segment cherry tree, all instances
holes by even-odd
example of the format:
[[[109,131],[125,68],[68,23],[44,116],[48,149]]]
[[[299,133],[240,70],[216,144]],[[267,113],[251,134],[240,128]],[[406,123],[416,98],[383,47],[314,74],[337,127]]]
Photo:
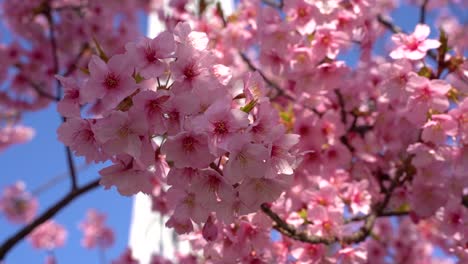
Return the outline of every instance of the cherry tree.
[[[31,140],[34,130],[21,124],[21,115],[55,104],[63,122],[57,129],[58,140],[65,145],[71,191],[39,215],[37,199],[19,181],[4,189],[0,207],[7,219],[25,225],[0,245],[0,258],[8,262],[7,254],[21,240],[27,238],[35,248],[49,250],[61,247],[66,239],[66,229],[51,218],[76,198],[96,188],[116,189],[120,195],[130,196],[141,192],[152,197],[154,210],[170,218],[165,224],[191,243],[192,255],[178,255],[177,263],[464,263],[468,260],[468,66],[465,54],[468,43],[464,37],[465,22],[456,11],[467,7],[467,2],[454,0],[412,0],[402,4],[415,6],[418,23],[408,31],[401,29],[390,13],[401,4],[391,0],[240,0],[234,12],[226,16],[219,2],[171,0],[169,10],[159,1],[14,0],[1,2],[4,22],[15,37],[13,42],[0,47],[2,89],[0,93],[0,106],[2,110],[1,149]],[[91,209],[80,226],[84,234],[82,246],[106,248],[114,242],[114,236],[101,213]],[[135,29],[140,11],[157,12],[167,29],[154,38],[141,37]],[[89,163],[103,163],[97,179],[80,186],[74,156],[82,157]],[[137,263],[128,247],[114,263]],[[154,255],[150,263],[173,263],[161,256]],[[441,261],[433,252],[437,247],[447,258]],[[358,63],[351,63],[347,56],[358,55]],[[58,262],[51,254],[47,263]]]

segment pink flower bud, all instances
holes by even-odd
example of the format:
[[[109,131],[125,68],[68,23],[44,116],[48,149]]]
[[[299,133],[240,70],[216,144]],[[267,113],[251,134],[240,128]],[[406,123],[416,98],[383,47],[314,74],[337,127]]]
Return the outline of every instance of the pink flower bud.
[[[217,239],[218,235],[218,229],[212,218],[212,216],[209,216],[206,222],[203,227],[202,234],[204,238],[208,241],[214,241]]]

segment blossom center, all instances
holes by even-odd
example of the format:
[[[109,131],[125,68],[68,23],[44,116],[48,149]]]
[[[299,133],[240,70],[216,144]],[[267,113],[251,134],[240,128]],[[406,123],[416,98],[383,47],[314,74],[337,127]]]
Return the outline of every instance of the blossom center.
[[[194,138],[190,136],[186,137],[182,140],[182,145],[183,149],[187,152],[191,152],[194,151],[195,147],[196,146],[194,146],[196,142]]]
[[[147,62],[152,63],[153,63],[157,60],[156,55],[156,51],[150,47],[147,47],[145,50],[145,57],[147,61]]]
[[[228,133],[228,131],[226,123],[223,121],[218,121],[214,123],[214,133],[218,135],[224,135]]]
[[[118,86],[119,82],[119,78],[113,73],[109,73],[106,77],[104,81],[104,86],[108,89],[114,89]]]

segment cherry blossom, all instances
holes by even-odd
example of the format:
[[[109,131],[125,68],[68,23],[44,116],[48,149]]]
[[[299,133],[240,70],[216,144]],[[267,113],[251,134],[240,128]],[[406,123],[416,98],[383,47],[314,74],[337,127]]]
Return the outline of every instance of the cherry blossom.
[[[150,196],[151,208],[169,219],[165,224],[190,243],[193,253],[173,260],[182,263],[442,263],[456,258],[461,263],[468,259],[466,247],[468,143],[466,42],[463,36],[464,26],[456,12],[464,7],[460,1],[415,1],[418,21],[413,33],[404,33],[409,24],[390,17],[409,3],[362,0],[339,1],[309,0],[273,1],[239,0],[229,15],[222,5],[200,1],[192,9],[193,1],[172,0],[165,7],[161,1],[91,1],[85,5],[79,0],[33,2],[14,0],[0,3],[5,29],[12,34],[12,41],[0,44],[0,83],[0,150],[31,140],[34,130],[22,125],[26,114],[43,109],[56,109],[63,121],[57,128],[57,138],[65,145],[70,173],[71,191],[63,198],[68,201],[98,186],[118,191],[112,195],[130,196],[141,192]],[[42,218],[33,222],[38,205],[21,183],[5,188],[0,207],[8,220],[37,227],[29,236],[34,247],[51,250],[63,245],[66,235],[60,226]],[[82,246],[108,248],[115,242],[113,232],[105,223],[105,214],[90,210],[80,227],[83,232]],[[152,38],[142,37],[137,28],[141,11],[157,13],[166,30]],[[97,178],[86,186],[74,168],[75,156],[83,157],[87,163],[100,163]],[[129,247],[114,263],[138,263]],[[173,263],[164,257],[156,254],[151,257],[151,263]],[[24,233],[20,230],[9,241],[19,241]],[[445,252],[443,260],[437,260],[435,249]],[[392,33],[393,49],[386,44],[388,33]],[[50,256],[48,262],[58,261]]]
[[[60,247],[64,245],[67,238],[67,231],[62,225],[58,224],[52,220],[50,220],[35,228],[28,238],[33,247],[37,249],[51,250]]]
[[[394,59],[399,59],[404,58],[412,60],[419,60],[423,58],[430,49],[434,49],[439,47],[440,43],[438,40],[428,39],[430,32],[429,26],[422,24],[417,24],[412,35],[406,35],[402,33],[397,34],[391,37],[393,42],[398,45],[397,48],[390,53],[390,57]]]
[[[27,223],[33,220],[36,215],[39,205],[37,199],[30,194],[30,193],[26,191],[26,187],[24,182],[16,182],[15,184],[10,186],[6,187],[0,199],[0,210],[5,216],[8,220],[14,223],[20,224]]]
[[[106,216],[94,209],[89,209],[86,215],[86,218],[79,226],[82,231],[84,235],[81,244],[86,248],[90,248],[99,247],[100,249],[104,249],[112,246],[115,239],[113,230],[105,225]]]

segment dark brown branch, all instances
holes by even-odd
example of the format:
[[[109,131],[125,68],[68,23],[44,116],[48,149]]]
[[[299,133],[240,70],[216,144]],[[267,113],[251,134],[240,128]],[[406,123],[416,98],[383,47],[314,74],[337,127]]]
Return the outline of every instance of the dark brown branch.
[[[409,214],[411,212],[408,210],[402,210],[398,211],[386,211],[379,214],[378,217],[384,217],[401,216],[405,216]],[[361,221],[365,220],[368,216],[369,215],[361,215],[363,216],[358,216],[350,218],[345,220],[345,224],[348,223]]]
[[[46,4],[46,10],[45,8],[44,15],[46,16],[49,26],[49,34],[51,50],[53,58],[53,72],[56,74],[60,73],[59,72],[59,67],[58,50],[57,46],[55,30],[55,26],[53,20],[51,9],[49,3]],[[61,98],[61,90],[59,85],[57,84],[57,98]],[[58,79],[57,82],[58,83]]]
[[[341,93],[338,89],[337,89],[334,90],[336,96],[338,100],[338,103],[340,107],[340,111],[341,121],[346,127],[347,121],[347,114],[345,108],[345,104],[344,99]]]
[[[283,234],[295,240],[307,243],[314,244],[324,244],[329,245],[337,242],[336,236],[331,238],[316,236],[311,236],[303,232],[298,231],[292,226],[287,223],[276,214],[271,209],[267,204],[262,204],[261,207],[262,211],[272,219],[275,223],[274,228]]]
[[[67,159],[67,163],[70,176],[71,180],[72,190],[76,190],[78,185],[77,182],[77,174],[76,169],[73,158],[72,153],[70,147],[66,146],[65,149]]]
[[[381,15],[378,15],[377,18],[378,22],[384,26],[389,30],[395,34],[400,33],[404,33],[402,29],[394,24],[392,22],[390,19]]]
[[[365,220],[365,221],[361,228],[349,235],[340,238],[336,236],[326,237],[316,236],[312,236],[304,232],[300,232],[294,227],[290,225],[282,219],[276,213],[272,211],[269,205],[263,203],[261,206],[262,211],[272,219],[274,223],[274,228],[284,235],[299,241],[312,244],[324,244],[329,245],[338,242],[348,244],[355,243],[359,243],[365,240],[370,235],[376,220],[379,216],[384,214],[384,211],[390,200],[394,190],[400,185],[404,183],[406,179],[412,176],[410,171],[411,163],[411,156],[408,159],[404,160],[401,168],[399,168],[394,179],[388,189],[387,189],[383,200],[375,205],[372,213],[359,220]],[[406,178],[400,179],[405,176]]]
[[[78,197],[94,189],[99,186],[99,178],[82,187],[71,191],[55,204],[43,213],[32,222],[14,234],[0,245],[0,260],[4,260],[4,259],[7,254],[14,246],[28,235],[37,227],[53,217],[64,208]]]
[[[425,24],[426,15],[426,11],[427,5],[429,1],[430,0],[424,0],[422,4],[421,5],[420,10],[420,14],[419,23],[421,24]]]
[[[49,3],[47,2],[45,7],[44,14],[46,16],[49,26],[49,35],[52,55],[53,57],[53,72],[58,75],[60,71],[59,66],[58,50],[56,36],[55,31],[55,27],[52,15],[52,10]],[[77,190],[77,175],[75,166],[71,150],[67,145],[65,149],[67,159],[67,163],[70,175],[72,190]],[[57,78],[56,80],[56,90],[57,98],[62,98],[62,89],[61,84]],[[66,118],[62,116],[62,121],[65,122]]]

